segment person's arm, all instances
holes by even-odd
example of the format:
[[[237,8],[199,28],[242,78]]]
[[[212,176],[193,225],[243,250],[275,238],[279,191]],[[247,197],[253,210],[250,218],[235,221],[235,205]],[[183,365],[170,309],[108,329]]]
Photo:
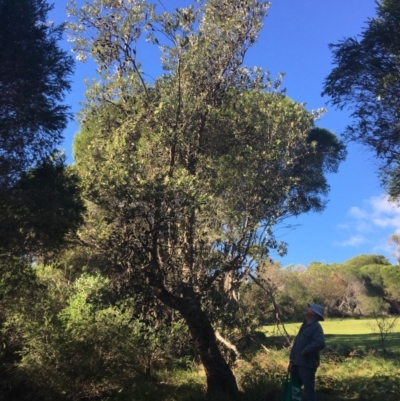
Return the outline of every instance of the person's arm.
[[[290,373],[292,370],[293,363],[295,355],[294,356],[294,352],[296,345],[297,340],[298,338],[298,334],[295,338],[291,348],[291,350],[289,355],[289,359],[288,370]]]
[[[294,354],[295,342],[294,342],[291,348],[291,350],[289,355],[289,359],[292,363],[294,359]]]
[[[312,342],[307,346],[303,349],[301,353],[303,356],[308,354],[315,353],[321,350],[325,347],[325,339],[322,328],[320,324],[315,324],[315,328],[314,330]]]

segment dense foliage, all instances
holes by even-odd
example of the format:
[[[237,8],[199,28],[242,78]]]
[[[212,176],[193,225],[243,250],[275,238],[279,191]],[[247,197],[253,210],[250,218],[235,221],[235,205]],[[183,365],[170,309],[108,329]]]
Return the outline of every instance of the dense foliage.
[[[145,1],[103,1],[89,2],[79,9],[73,1],[69,8],[71,39],[80,58],[91,56],[97,62],[100,79],[89,87],[86,106],[81,113],[81,130],[74,143],[76,168],[81,178],[85,197],[90,201],[90,214],[79,238],[107,258],[106,274],[127,292],[149,292],[165,305],[180,313],[187,325],[206,372],[209,394],[221,392],[238,396],[236,381],[217,344],[214,329],[218,308],[207,308],[211,304],[226,302],[248,273],[267,257],[272,247],[284,253],[286,248],[273,237],[272,226],[287,217],[323,209],[328,188],[325,173],[336,171],[345,154],[343,144],[329,131],[315,127],[314,121],[320,115],[307,112],[303,106],[285,97],[261,68],[250,70],[242,65],[246,52],[256,41],[269,5],[264,0],[198,1],[192,6],[169,13]],[[142,35],[162,49],[162,66],[165,72],[152,83],[139,67],[138,44]]]
[[[382,178],[387,185],[391,196],[398,197],[400,193],[400,171],[399,167],[400,135],[400,66],[399,62],[400,48],[400,3],[396,0],[383,0],[377,3],[377,14],[375,18],[369,20],[359,38],[347,38],[337,44],[330,46],[333,53],[334,68],[325,80],[324,94],[330,95],[332,104],[342,109],[346,107],[350,109],[353,122],[347,129],[345,133],[348,139],[367,145],[374,150],[378,158],[383,161]]]
[[[0,257],[24,257],[29,260],[58,250],[68,233],[74,231],[82,221],[83,204],[80,199],[77,178],[70,169],[66,169],[64,156],[55,147],[61,143],[63,131],[69,118],[68,107],[62,103],[66,91],[70,89],[69,78],[72,72],[73,60],[58,44],[63,30],[63,26],[54,26],[46,20],[51,7],[43,0],[0,0],[0,45],[2,56],[0,60]]]
[[[62,255],[58,264],[50,266],[36,266],[29,269],[15,261],[12,274],[7,266],[0,265],[2,272],[0,283],[0,312],[3,323],[0,338],[2,344],[0,394],[2,400],[103,400],[110,399],[116,401],[135,399],[140,400],[163,399],[143,388],[157,388],[162,392],[162,381],[171,382],[177,373],[195,376],[198,369],[197,352],[190,339],[187,327],[180,314],[155,301],[153,297],[134,296],[118,297],[111,289],[111,281],[95,271],[102,263],[98,256],[77,250],[70,250]],[[383,257],[376,255],[360,255],[340,265],[325,265],[313,262],[309,267],[281,269],[278,264],[265,263],[256,278],[271,290],[280,307],[284,322],[302,320],[305,304],[311,300],[327,305],[327,317],[343,316],[366,317],[398,311],[399,294],[398,281],[392,278],[398,274],[398,266],[390,265]],[[262,346],[263,341],[257,333],[263,324],[276,324],[276,314],[269,297],[255,282],[247,281],[237,289],[237,297],[221,305],[223,314],[217,311],[219,305],[208,305],[208,312],[214,315],[213,321],[222,336],[218,346],[236,371],[241,389],[249,393],[256,390],[260,380],[268,379],[263,388],[264,395],[277,387],[278,374],[283,374],[281,363],[272,359],[270,353],[254,357],[253,352]],[[238,369],[237,361],[242,365],[244,360],[253,361],[246,368]],[[262,374],[257,370],[258,362],[266,367]],[[281,326],[277,326],[279,335],[284,335]],[[82,262],[91,260],[83,270]],[[231,345],[235,345],[239,355],[232,350]],[[184,399],[177,395],[170,400]]]
[[[15,321],[20,313],[34,318],[39,311],[41,284],[37,278],[34,265],[55,258],[82,222],[84,207],[80,194],[77,175],[65,165],[65,156],[55,148],[61,143],[63,130],[69,117],[67,105],[62,104],[66,92],[70,87],[69,77],[72,72],[73,60],[58,45],[64,27],[56,27],[47,21],[48,13],[51,8],[45,0],[0,0],[0,240],[0,341],[2,345],[0,353],[0,399],[5,400],[42,399],[37,391],[37,385],[15,368],[21,360],[23,349],[29,334],[29,329],[21,330]],[[41,324],[37,319],[31,328]]]
[[[311,113],[280,91],[281,76],[274,82],[261,68],[248,69],[242,65],[247,51],[256,41],[270,4],[259,0],[198,0],[191,6],[170,12],[146,1],[85,0],[79,9],[73,0],[69,6],[71,38],[79,59],[92,56],[98,65],[99,80],[89,85],[86,103],[80,115],[81,128],[74,143],[76,163],[66,168],[64,156],[56,150],[68,117],[68,107],[62,104],[73,60],[57,46],[63,29],[45,21],[50,7],[44,0],[0,0],[0,45],[5,56],[0,61],[0,397],[3,401],[105,401],[211,399],[257,399],[277,396],[277,382],[285,371],[270,349],[265,373],[255,350],[266,346],[257,330],[265,323],[275,323],[290,341],[282,322],[301,320],[305,303],[313,300],[326,306],[327,316],[367,316],[400,312],[399,270],[380,255],[361,255],[340,265],[313,264],[283,269],[269,258],[271,248],[283,254],[287,247],[273,236],[273,227],[287,217],[323,210],[329,188],[325,175],[336,171],[345,154],[343,143],[330,132],[314,125],[321,112]],[[149,81],[139,62],[139,50],[147,38],[147,46],[161,47],[163,74]]]
[[[51,8],[45,0],[0,0],[0,45],[2,56],[0,60],[0,190],[4,191],[18,179],[21,173],[52,152],[63,140],[62,134],[68,119],[68,107],[62,103],[66,91],[70,89],[69,77],[72,72],[73,60],[58,44],[62,34],[62,26],[54,26],[46,20]]]
[[[66,168],[63,156],[56,154],[51,158],[45,159],[33,168],[21,174],[19,180],[11,187],[4,191],[0,191],[0,253],[2,257],[21,257],[29,261],[36,259],[44,260],[59,251],[69,233],[74,232],[83,221],[82,214],[84,207],[78,186],[78,178],[71,168]]]

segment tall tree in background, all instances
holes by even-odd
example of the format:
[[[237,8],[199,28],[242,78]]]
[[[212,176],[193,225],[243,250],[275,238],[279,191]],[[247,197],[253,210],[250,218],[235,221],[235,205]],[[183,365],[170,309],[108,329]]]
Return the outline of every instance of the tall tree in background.
[[[259,67],[252,71],[242,66],[246,52],[256,41],[269,4],[258,0],[222,0],[197,1],[194,6],[158,13],[156,6],[145,1],[86,0],[80,9],[73,1],[69,6],[71,37],[80,60],[89,55],[96,60],[101,80],[92,84],[87,94],[87,104],[82,112],[81,130],[74,143],[76,163],[90,207],[86,227],[80,238],[108,258],[107,272],[120,292],[147,291],[180,314],[186,322],[205,369],[209,394],[224,393],[234,397],[238,395],[236,380],[218,347],[211,317],[207,312],[207,304],[214,301],[216,293],[232,291],[261,260],[267,258],[271,247],[283,253],[286,249],[274,239],[272,227],[284,218],[313,210],[322,211],[328,188],[324,173],[336,171],[344,155],[343,145],[328,131],[314,127],[314,115],[278,92],[279,81],[275,84]],[[151,83],[147,81],[138,59],[142,35],[147,35],[147,41],[161,47],[164,73]]]
[[[359,39],[355,38],[347,38],[337,44],[330,45],[333,55],[335,67],[326,79],[323,94],[331,97],[331,103],[341,109],[347,107],[351,110],[353,121],[345,133],[348,139],[369,146],[383,162],[382,167],[382,178],[391,196],[399,198],[400,192],[400,41],[400,2],[396,0],[383,0],[377,3],[377,14],[375,18],[369,20]]]
[[[28,300],[33,301],[37,285],[31,262],[52,255],[64,245],[67,234],[76,229],[82,221],[83,205],[80,195],[77,176],[65,164],[65,157],[55,148],[61,143],[63,131],[69,118],[68,107],[62,104],[66,91],[70,89],[69,77],[72,72],[73,59],[57,45],[64,27],[55,27],[46,21],[47,15],[51,8],[45,0],[0,0],[0,341],[4,348],[0,355],[0,399],[35,399],[30,384],[15,375],[15,364],[21,359],[22,335],[16,334],[12,324],[4,324],[14,310],[29,310]]]
[[[389,236],[388,243],[391,246],[395,246],[395,250],[392,254],[396,259],[398,265],[400,265],[400,234],[396,233]]]
[[[68,106],[62,104],[66,91],[70,89],[69,77],[73,68],[73,60],[57,43],[62,36],[63,26],[54,26],[46,20],[50,7],[45,0],[0,0],[0,47],[1,51],[0,66],[0,189],[4,190],[14,183],[21,173],[49,154],[61,143],[63,131],[68,120]]]
[[[51,8],[45,0],[0,0],[0,213],[0,257],[18,257],[57,248],[68,232],[80,224],[83,205],[79,197],[77,179],[71,171],[66,171],[64,157],[55,150],[63,138],[62,133],[66,126],[69,117],[68,106],[62,104],[66,91],[70,89],[69,77],[73,68],[73,60],[58,44],[63,31],[63,26],[54,26],[45,19]]]

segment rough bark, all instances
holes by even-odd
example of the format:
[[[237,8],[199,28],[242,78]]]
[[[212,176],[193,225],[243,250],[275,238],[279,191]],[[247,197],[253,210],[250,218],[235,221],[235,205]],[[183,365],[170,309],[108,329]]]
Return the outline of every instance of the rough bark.
[[[195,347],[198,352],[206,374],[207,386],[207,396],[215,396],[221,394],[228,396],[233,400],[238,399],[240,394],[235,377],[231,369],[223,357],[218,347],[215,332],[206,314],[202,309],[199,301],[194,296],[189,298],[177,298],[163,291],[158,294],[160,299],[169,306],[179,311],[186,322],[194,342]]]

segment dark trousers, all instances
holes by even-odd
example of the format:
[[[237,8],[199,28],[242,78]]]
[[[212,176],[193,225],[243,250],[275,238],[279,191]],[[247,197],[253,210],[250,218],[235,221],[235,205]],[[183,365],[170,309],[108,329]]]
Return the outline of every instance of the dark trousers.
[[[311,369],[299,366],[293,366],[292,373],[294,378],[299,384],[304,386],[304,391],[306,395],[307,401],[317,401],[315,391],[315,379],[316,369]]]

